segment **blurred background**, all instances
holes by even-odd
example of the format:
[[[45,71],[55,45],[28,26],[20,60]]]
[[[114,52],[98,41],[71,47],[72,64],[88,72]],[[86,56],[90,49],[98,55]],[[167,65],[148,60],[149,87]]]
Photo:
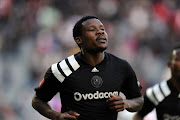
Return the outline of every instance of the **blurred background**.
[[[140,82],[143,87],[142,92],[143,93],[147,87],[154,85],[156,83],[169,78],[170,74],[166,64],[169,56],[169,51],[175,46],[179,45],[180,31],[180,0],[0,0],[0,120],[47,120],[34,110],[31,105],[31,100],[34,94],[34,88],[37,87],[47,69],[49,68],[51,64],[58,62],[66,57],[79,51],[79,50],[72,37],[72,29],[76,21],[83,16],[90,15],[96,15],[103,23],[109,36],[109,48],[106,50],[119,57],[127,60],[131,64],[135,71]],[[57,96],[51,100],[50,103],[55,110],[60,110],[61,106],[59,102],[59,96]],[[118,115],[118,119],[127,120],[132,120],[130,113],[124,111]]]

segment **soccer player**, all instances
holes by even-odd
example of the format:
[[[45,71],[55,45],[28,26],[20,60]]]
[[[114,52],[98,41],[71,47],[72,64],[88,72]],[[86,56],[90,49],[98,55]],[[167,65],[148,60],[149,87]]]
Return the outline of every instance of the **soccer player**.
[[[144,99],[144,103],[143,107],[140,111],[135,114],[134,119],[135,120],[143,120],[144,116],[145,116],[155,108],[156,108],[156,112],[157,118],[159,120],[180,120],[180,48],[174,48],[171,53],[169,63],[168,61],[168,66],[171,70],[171,74],[172,76],[169,80],[160,82],[152,87],[148,88],[145,93]]]
[[[141,87],[136,77],[135,73],[127,61],[126,61],[106,52],[105,51],[108,45],[108,37],[104,27],[100,20],[94,16],[85,16],[78,21],[75,25],[73,29],[73,36],[75,41],[80,48],[80,52],[70,56],[59,62],[52,65],[47,71],[43,79],[37,88],[35,89],[36,93],[33,98],[32,105],[39,113],[48,118],[54,120],[116,120],[117,118],[117,113],[125,109],[129,111],[137,111],[141,109],[143,104],[143,97],[140,91]],[[62,108],[60,113],[52,109],[48,103],[59,91],[61,100]],[[124,93],[127,99],[123,99],[119,94],[120,92]]]

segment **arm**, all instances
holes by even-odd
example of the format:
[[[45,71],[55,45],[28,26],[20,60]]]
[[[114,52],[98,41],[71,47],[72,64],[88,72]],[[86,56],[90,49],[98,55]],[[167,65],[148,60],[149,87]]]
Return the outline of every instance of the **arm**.
[[[115,110],[116,112],[123,111],[125,109],[130,112],[134,112],[138,111],[142,108],[144,101],[144,100],[142,96],[140,97],[139,97],[132,99],[123,99],[121,96],[117,96],[111,95],[111,98],[107,100],[110,110]]]
[[[51,109],[51,108],[47,102],[42,102],[44,101],[40,100],[35,94],[32,100],[32,105],[35,110],[36,110],[42,115],[50,119],[53,119],[60,115],[59,113]]]
[[[137,112],[133,117],[133,120],[143,120],[143,119],[140,115],[139,116]]]
[[[137,98],[131,99],[127,100],[129,99],[124,99],[125,105],[125,109],[130,112],[135,112],[141,110],[142,106],[143,106],[144,100],[143,96]]]
[[[50,119],[55,120],[63,120],[67,118],[67,119],[72,120],[76,120],[79,115],[78,113],[72,111],[68,111],[64,113],[60,113],[52,109],[48,102],[49,101],[59,92],[59,88],[61,87],[61,83],[56,78],[52,72],[51,67],[47,70],[47,71],[38,88],[35,88],[36,93],[33,98],[32,100],[32,104],[33,108],[37,111],[42,115]]]
[[[67,118],[71,120],[77,120],[77,118],[79,115],[78,113],[71,111],[70,111],[66,113],[60,113],[52,109],[48,103],[41,100],[35,95],[34,96],[32,100],[32,105],[35,110],[36,110],[42,115],[50,119],[55,120],[65,120],[63,119]]]
[[[146,93],[148,92],[146,92],[144,96],[144,104],[141,110],[136,113],[133,117],[133,120],[143,120],[145,116],[151,112],[155,107],[155,105],[151,102],[147,96],[147,94]]]

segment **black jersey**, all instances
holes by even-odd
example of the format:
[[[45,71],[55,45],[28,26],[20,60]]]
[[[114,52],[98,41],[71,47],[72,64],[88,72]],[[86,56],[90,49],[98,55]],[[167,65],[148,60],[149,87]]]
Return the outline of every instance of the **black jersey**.
[[[126,98],[130,99],[141,96],[139,83],[133,70],[127,61],[123,60],[112,55],[108,53],[105,53],[105,57],[103,61],[99,64],[95,66],[92,66],[84,62],[81,58],[81,53],[76,54],[71,56],[59,62],[54,64],[49,68],[44,77],[43,83],[39,87],[35,89],[38,97],[42,100],[47,102],[47,101],[51,100],[54,95],[58,92],[60,93],[61,103],[62,103],[62,107],[61,111],[64,112],[71,110],[76,112],[80,114],[77,120],[117,120],[117,113],[109,110],[106,101],[110,96],[110,94],[117,95],[121,92],[125,94]]]
[[[145,94],[144,101],[144,105],[142,109],[140,110],[138,114],[142,117],[143,117],[153,110],[155,107],[156,109],[157,119],[160,120],[180,120],[180,94],[176,88],[174,88],[170,80],[166,81],[162,81],[161,83],[154,85],[154,86],[147,89]]]

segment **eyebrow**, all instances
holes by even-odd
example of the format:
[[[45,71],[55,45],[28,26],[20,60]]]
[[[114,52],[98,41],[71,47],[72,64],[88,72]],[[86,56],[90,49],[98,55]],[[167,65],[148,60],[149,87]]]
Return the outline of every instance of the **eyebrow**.
[[[90,27],[95,27],[95,25],[86,26],[89,28]],[[103,25],[99,25],[99,27],[105,27]]]

